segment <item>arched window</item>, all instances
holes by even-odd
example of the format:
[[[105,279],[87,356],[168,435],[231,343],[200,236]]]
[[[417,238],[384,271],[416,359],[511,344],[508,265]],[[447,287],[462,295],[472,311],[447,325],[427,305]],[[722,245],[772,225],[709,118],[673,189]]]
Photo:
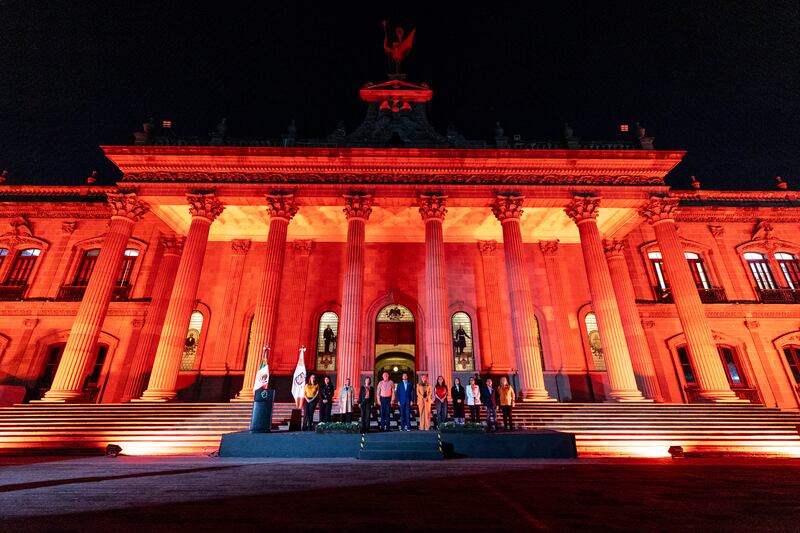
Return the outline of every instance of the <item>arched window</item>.
[[[87,285],[94,268],[100,252],[99,247],[94,249],[86,250],[82,258],[74,279],[73,284],[75,286],[85,286]]]
[[[777,288],[771,271],[768,262],[767,256],[763,254],[754,252],[746,252],[743,256],[749,267],[759,290],[773,290]]]
[[[729,384],[733,388],[747,388],[746,380],[742,371],[741,366],[737,352],[734,347],[726,345],[717,345],[717,351],[726,374]],[[681,345],[676,348],[678,356],[679,362],[683,372],[685,381],[688,387],[693,388],[698,386],[695,373],[689,357],[686,345]]]
[[[0,249],[0,268],[8,255],[9,251],[8,249],[4,248]]]
[[[787,363],[794,378],[796,384],[800,385],[800,346],[794,345],[784,346],[783,350]]]
[[[319,321],[315,370],[327,372],[331,372],[336,370],[336,359],[338,340],[338,329],[339,317],[334,311],[326,311],[321,316]]]
[[[704,264],[699,254],[691,252],[685,252],[684,255],[689,265],[696,285],[698,289],[710,289],[710,285]]]
[[[203,314],[199,311],[194,311],[191,316],[184,346],[184,350],[182,355],[180,369],[183,370],[193,370],[194,368],[201,333],[204,320]]]
[[[657,251],[648,252],[648,258],[653,268],[657,284],[657,288],[663,292],[667,292],[668,286],[661,253]]]
[[[588,342],[592,358],[593,365],[595,370],[606,370],[606,366],[604,358],[603,350],[595,313],[591,312],[586,314],[585,319],[585,324]]]
[[[475,361],[471,320],[470,316],[466,313],[460,311],[453,314],[451,318],[451,329],[453,341],[454,359],[454,372],[475,371]]]
[[[139,255],[139,251],[135,249],[126,249],[123,256],[123,259],[118,277],[116,282],[116,286],[121,287],[125,287],[130,286],[131,278],[133,270],[136,260]]]
[[[34,248],[21,250],[17,253],[4,283],[7,286],[26,286],[37,259],[40,256],[41,250]]]
[[[800,289],[800,266],[795,255],[783,252],[774,253],[774,256],[785,279],[788,287],[793,290],[796,290]]]

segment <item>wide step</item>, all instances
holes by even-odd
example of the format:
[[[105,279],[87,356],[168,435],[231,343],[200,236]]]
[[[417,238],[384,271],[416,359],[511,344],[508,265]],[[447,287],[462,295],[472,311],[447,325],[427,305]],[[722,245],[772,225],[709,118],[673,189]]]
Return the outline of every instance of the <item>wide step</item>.
[[[358,458],[364,460],[440,460],[444,458],[437,433],[413,431],[414,432],[395,432],[368,434],[364,436]]]

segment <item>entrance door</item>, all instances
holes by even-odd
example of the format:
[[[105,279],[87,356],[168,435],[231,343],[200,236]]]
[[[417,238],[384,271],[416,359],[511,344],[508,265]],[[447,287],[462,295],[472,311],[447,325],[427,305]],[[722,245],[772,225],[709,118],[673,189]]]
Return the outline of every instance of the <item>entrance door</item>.
[[[401,305],[390,305],[383,308],[377,315],[375,327],[375,375],[374,382],[380,381],[383,372],[389,372],[391,379],[396,383],[400,381],[403,373],[408,373],[410,382],[414,383],[414,376],[416,369],[416,334],[414,317],[409,309]]]

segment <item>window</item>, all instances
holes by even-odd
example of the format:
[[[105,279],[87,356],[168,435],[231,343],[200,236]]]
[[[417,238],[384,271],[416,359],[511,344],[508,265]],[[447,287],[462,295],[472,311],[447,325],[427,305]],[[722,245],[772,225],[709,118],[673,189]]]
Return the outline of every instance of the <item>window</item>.
[[[316,360],[316,364],[315,368],[319,371],[336,371],[336,357],[338,342],[338,325],[339,319],[337,314],[331,311],[327,311],[322,314],[319,321]]]
[[[40,394],[51,388],[53,381],[65,347],[65,344],[57,344],[49,347],[47,353],[47,357],[43,371],[39,379],[37,380],[36,387],[40,390]]]
[[[710,289],[710,286],[706,272],[702,259],[697,253],[689,252],[685,252],[685,257],[689,264],[697,289]]]
[[[746,252],[743,256],[749,267],[759,290],[773,290],[777,288],[769,266],[767,256],[760,253],[752,252]]]
[[[26,286],[36,261],[42,250],[33,248],[19,251],[16,256],[12,265],[9,273],[4,284],[10,286]]]
[[[115,285],[119,287],[129,286],[135,262],[139,254],[139,251],[134,249],[127,249],[124,253],[122,264],[118,278]]]
[[[655,251],[648,253],[648,258],[652,265],[656,278],[658,288],[662,291],[666,291],[668,287],[668,284],[666,280],[666,275],[664,269],[661,252]]]
[[[193,370],[194,368],[200,337],[204,319],[203,314],[199,311],[194,311],[191,316],[184,346],[184,349],[181,360],[180,370]]]
[[[679,360],[687,385],[696,385],[696,381],[693,368],[691,364],[686,345],[676,347]]]
[[[475,366],[473,336],[470,316],[464,312],[455,312],[451,318],[451,332],[453,341],[454,359],[454,372],[475,371]]]
[[[795,380],[796,384],[800,385],[800,346],[794,345],[783,347],[783,351],[792,374]]]
[[[87,285],[94,268],[101,249],[97,249],[92,249],[85,251],[75,276],[73,283],[76,286],[85,286]]]
[[[733,347],[720,345],[717,348],[721,358],[729,383],[733,387],[739,387],[743,388],[747,386],[740,368],[737,355],[735,350]]]
[[[2,267],[2,265],[4,262],[9,252],[9,250],[7,249],[0,249],[0,267]]]
[[[788,287],[793,290],[800,290],[800,266],[795,255],[782,252],[779,252],[774,255],[780,269],[786,281]]]
[[[85,387],[94,388],[98,387],[106,357],[108,352],[108,346],[104,345],[99,345],[98,352],[91,373],[86,377]]]
[[[585,319],[585,324],[588,342],[592,358],[593,365],[595,370],[606,370],[606,368],[601,341],[595,313],[591,312],[586,314]]]

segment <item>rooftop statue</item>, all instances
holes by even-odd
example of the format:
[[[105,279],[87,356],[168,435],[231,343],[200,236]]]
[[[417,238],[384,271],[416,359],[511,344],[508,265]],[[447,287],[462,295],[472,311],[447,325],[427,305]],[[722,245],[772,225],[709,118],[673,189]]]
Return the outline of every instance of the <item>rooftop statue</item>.
[[[413,40],[415,33],[414,28],[404,40],[404,30],[400,27],[395,28],[395,33],[397,40],[390,45],[387,30],[388,21],[383,21],[384,35],[384,50],[388,57],[390,62],[395,69],[394,75],[400,75],[400,70],[401,62],[410,51],[412,46]]]

